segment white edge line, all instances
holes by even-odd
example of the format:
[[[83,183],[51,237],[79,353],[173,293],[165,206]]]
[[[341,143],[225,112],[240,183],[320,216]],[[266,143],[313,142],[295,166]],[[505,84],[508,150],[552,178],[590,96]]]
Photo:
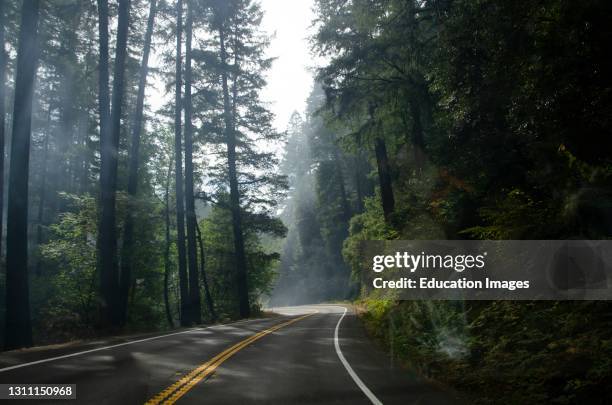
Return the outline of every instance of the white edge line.
[[[193,328],[188,330],[150,337],[121,343],[113,345],[101,347],[54,357],[47,358],[31,362],[19,364],[2,368],[0,368],[0,373],[16,369],[53,361],[74,357],[90,353],[114,348],[163,338],[183,334],[195,332],[222,326],[228,326],[245,323],[250,321],[259,320],[257,319],[248,319],[240,321],[226,324],[211,325],[201,328]]]
[[[347,308],[343,306],[344,311],[337,323],[335,328],[334,337],[334,344],[336,352],[340,360],[355,383],[374,405],[382,405],[382,403],[363,382],[355,372],[344,356],[340,348],[339,341],[339,328],[341,323],[347,312]]]

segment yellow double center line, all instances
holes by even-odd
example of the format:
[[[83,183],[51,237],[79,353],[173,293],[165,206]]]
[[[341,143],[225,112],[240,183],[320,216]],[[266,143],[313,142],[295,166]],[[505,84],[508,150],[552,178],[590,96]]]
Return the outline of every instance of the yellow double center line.
[[[244,340],[225,350],[185,375],[176,382],[146,402],[144,405],[173,404],[197,384],[201,381],[209,376],[226,360],[245,347],[263,337],[284,327],[299,321],[317,312],[313,312],[274,326],[258,333]]]

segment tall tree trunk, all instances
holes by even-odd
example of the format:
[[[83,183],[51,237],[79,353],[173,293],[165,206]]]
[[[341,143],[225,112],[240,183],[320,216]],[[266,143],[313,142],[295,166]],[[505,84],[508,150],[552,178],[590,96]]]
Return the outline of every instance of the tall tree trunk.
[[[364,196],[365,198],[363,187],[362,179],[364,175],[362,169],[362,164],[361,153],[358,151],[354,158],[355,166],[354,178],[356,194],[356,207],[358,213],[363,213],[364,209]]]
[[[165,311],[168,323],[171,328],[173,328],[174,324],[171,312],[169,297],[169,286],[170,264],[170,217],[169,194],[170,182],[172,171],[172,160],[170,160],[167,173],[164,197],[165,207],[165,238],[164,261],[164,297]]]
[[[230,203],[232,218],[233,234],[235,253],[236,273],[239,304],[239,312],[241,317],[245,318],[250,315],[250,307],[248,291],[246,261],[246,257],[242,227],[242,223],[236,161],[236,137],[228,86],[228,76],[227,55],[225,45],[225,34],[224,27],[220,24],[219,29],[220,51],[221,55],[223,96],[225,129],[225,134],[227,149],[229,182],[230,188]]]
[[[187,326],[191,324],[189,309],[189,290],[186,265],[185,236],[185,223],[184,200],[182,158],[181,119],[182,103],[181,99],[182,65],[181,45],[182,39],[182,13],[183,11],[182,0],[178,0],[176,7],[176,16],[177,20],[176,31],[176,67],[175,90],[175,175],[176,179],[175,183],[177,225],[177,240],[178,262],[180,293],[180,320],[182,326]]]
[[[134,251],[134,217],[136,194],[137,196],[139,161],[140,145],[143,120],[144,101],[149,59],[154,22],[157,6],[157,0],[151,0],[143,50],[135,114],[134,114],[129,155],[128,180],[128,185],[127,189],[128,197],[128,206],[124,226],[123,242],[121,260],[120,295],[120,302],[121,320],[124,324],[127,318],[129,289],[132,280]]]
[[[193,20],[193,7],[192,0],[187,0],[187,17],[185,31],[186,38],[185,65],[185,85],[184,108],[185,126],[184,130],[185,136],[185,193],[187,242],[187,252],[189,272],[190,306],[190,311],[191,321],[197,324],[201,323],[201,308],[200,287],[197,260],[196,235],[197,220],[195,210],[194,187],[193,146],[192,101],[191,91],[192,87],[192,42]]]
[[[341,205],[342,207],[343,219],[348,223],[352,215],[348,200],[345,183],[341,156],[338,147],[334,146],[333,153],[334,159],[334,163],[336,166],[339,187],[340,189]]]
[[[51,126],[51,120],[52,108],[49,104],[47,116],[47,123],[44,137],[43,150],[43,164],[41,172],[41,179],[39,193],[39,200],[36,223],[37,224],[36,239],[36,245],[39,247],[43,244],[44,211],[46,200],[47,179],[48,173],[47,173],[49,149],[49,142]],[[41,256],[39,255],[36,262],[36,275],[40,275],[42,272],[42,265]]]
[[[32,346],[32,339],[29,298],[28,265],[28,231],[28,181],[31,131],[32,103],[37,65],[37,31],[39,11],[39,0],[32,0],[23,3],[22,8],[16,71],[12,135],[9,176],[7,230],[6,287],[6,314],[5,349],[11,349]]]
[[[63,21],[65,25],[60,32],[62,40],[60,48],[60,57],[57,66],[59,72],[60,84],[57,90],[59,94],[58,108],[59,116],[59,130],[56,134],[58,141],[59,149],[57,154],[58,186],[60,191],[71,193],[75,191],[71,183],[74,174],[73,159],[72,155],[77,111],[77,105],[74,101],[77,85],[76,75],[77,57],[75,49],[78,40],[77,35],[71,20],[75,17],[71,15]],[[61,198],[59,204],[60,212],[67,211],[67,199]],[[78,10],[73,12],[78,15]]]
[[[75,164],[77,175],[77,182],[76,189],[78,194],[84,194],[87,192],[88,178],[88,168],[86,163],[88,130],[88,120],[90,109],[87,107],[79,111],[79,114],[77,128],[77,137],[76,141],[79,152],[75,160]]]
[[[108,25],[109,13],[107,0],[97,0],[98,12],[99,46],[98,98],[99,112],[99,133],[101,154],[107,153],[106,149],[110,139],[110,104],[109,81],[109,38]],[[104,257],[101,237],[102,231],[102,208],[99,206],[99,221],[98,226],[99,232],[97,240],[97,269],[100,280],[100,315],[103,319],[103,322],[108,322],[108,314],[112,289],[117,287],[113,283],[111,271],[108,268],[108,263],[104,261]],[[104,186],[107,180],[103,177],[106,170],[100,173],[100,202],[101,204],[106,196]],[[106,166],[106,156],[104,155],[103,161]]]
[[[384,216],[386,222],[390,223],[390,217],[394,209],[395,204],[391,180],[390,167],[385,142],[382,138],[378,137],[375,140],[375,153],[377,165],[381,197]]]
[[[411,142],[413,149],[413,154],[416,168],[418,172],[422,172],[425,160],[424,149],[424,143],[425,145],[421,113],[421,109],[417,100],[413,99],[409,102],[412,121],[411,136],[412,134]]]
[[[0,0],[0,264],[2,261],[2,238],[3,234],[4,194],[4,175],[5,153],[5,82],[6,66],[5,39],[5,12],[4,7],[6,3]]]
[[[100,200],[101,210],[98,239],[98,258],[101,278],[101,287],[103,311],[103,322],[115,327],[120,326],[121,322],[119,303],[119,291],[116,218],[116,201],[118,158],[118,153],[124,85],[125,62],[127,54],[127,39],[129,19],[129,0],[119,0],[119,10],[112,101],[112,108],[110,116],[110,128],[106,129],[101,139],[100,168]],[[100,13],[100,22],[105,21],[108,25],[108,6],[104,0],[99,0],[99,10],[104,11]],[[106,52],[105,64],[102,60],[102,34],[101,39],[100,71],[108,66],[108,53]],[[108,33],[106,29],[106,51],[108,51]],[[101,82],[101,89],[107,86]]]
[[[199,227],[196,223],[196,229],[200,252],[200,270],[204,289],[206,302],[210,315],[211,321],[214,322],[217,320],[217,317],[212,296],[210,292],[208,281],[205,270],[205,253],[203,241],[201,232]]]

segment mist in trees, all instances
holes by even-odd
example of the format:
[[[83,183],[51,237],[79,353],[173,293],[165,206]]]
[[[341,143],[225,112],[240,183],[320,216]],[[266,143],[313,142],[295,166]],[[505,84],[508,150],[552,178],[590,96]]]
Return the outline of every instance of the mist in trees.
[[[2,266],[2,341],[7,349],[129,330],[153,330],[247,316],[261,312],[263,296],[271,291],[279,255],[272,247],[287,231],[275,214],[287,188],[286,177],[279,172],[277,152],[285,135],[272,128],[273,115],[259,95],[272,60],[265,53],[270,40],[260,27],[263,13],[254,1],[194,1],[92,0],[72,2],[3,2],[0,11],[2,51],[0,56],[2,128],[1,138],[7,160],[2,166],[3,193],[7,195],[3,218],[8,218]],[[165,86],[165,104],[153,110],[149,102],[153,90]]]
[[[309,97],[305,118],[295,112],[289,124],[287,143],[281,169],[289,178],[290,192],[285,202],[281,217],[288,227],[288,235],[282,247],[279,277],[271,301],[272,305],[290,305],[355,298],[357,284],[351,281],[350,269],[342,257],[343,242],[349,234],[349,221],[353,216],[363,213],[363,200],[374,195],[374,182],[371,175],[374,167],[361,150],[341,143],[341,138],[349,130],[342,125],[326,125],[326,118],[322,111],[325,103],[325,96],[321,87],[317,84]]]
[[[321,118],[344,154],[357,149],[367,157],[376,191],[364,197],[360,211],[352,212],[343,246],[343,256],[358,286],[360,278],[360,245],[363,240],[510,239],[609,239],[612,229],[610,202],[610,95],[612,66],[607,55],[612,15],[609,1],[575,2],[560,0],[518,2],[498,0],[367,1],[317,0],[313,49],[328,60],[317,72],[326,100],[314,115]],[[606,381],[610,378],[609,351],[597,343],[610,338],[608,302],[400,302],[376,300],[376,295],[360,295],[366,327],[377,338],[424,373],[461,389],[473,391],[484,404],[503,400],[518,403],[549,402],[578,403],[610,396]],[[320,160],[305,173],[314,173],[315,189],[336,175],[335,188],[351,191],[338,168],[315,180],[325,167]],[[297,253],[308,245],[297,231],[293,237],[291,224],[286,247]],[[312,211],[293,208],[294,218],[310,218],[309,223],[322,214],[322,207]],[[286,278],[294,275],[298,268],[284,256]],[[583,356],[563,355],[578,346]],[[564,385],[575,377],[581,379],[581,386]],[[568,365],[579,357],[583,369]],[[338,203],[333,211],[338,216],[345,210]],[[293,223],[296,230],[315,230]]]
[[[528,380],[553,379],[556,352],[588,365],[590,383],[537,393],[543,402],[587,398],[601,381],[609,381],[609,349],[592,341],[610,340],[607,303],[381,302],[363,293],[360,283],[360,244],[364,240],[423,239],[608,239],[612,230],[610,148],[611,73],[609,53],[612,13],[609,2],[458,0],[315,0],[311,51],[322,59],[305,111],[293,115],[285,132],[274,127],[271,106],[261,98],[273,60],[266,51],[271,39],[262,29],[263,10],[256,0],[0,1],[0,101],[1,191],[6,230],[0,286],[4,347],[11,348],[133,330],[153,330],[257,315],[265,307],[359,298],[371,334],[385,343],[404,342],[399,353],[428,372],[460,386],[496,385],[496,394],[510,395],[512,403],[527,403],[520,393],[531,392]],[[533,358],[542,359],[542,375],[524,366]],[[164,105],[152,107],[151,94],[162,89]],[[486,380],[500,372],[509,387]],[[570,370],[560,370],[568,381],[578,379]],[[498,344],[517,341],[517,351]],[[471,368],[473,380],[457,371]]]
[[[5,347],[10,348],[32,345],[28,275],[27,228],[29,154],[31,138],[32,105],[37,64],[37,37],[39,14],[39,1],[35,1],[30,4],[24,3],[22,7],[18,44],[16,69],[9,172],[7,219],[6,292],[6,328]]]

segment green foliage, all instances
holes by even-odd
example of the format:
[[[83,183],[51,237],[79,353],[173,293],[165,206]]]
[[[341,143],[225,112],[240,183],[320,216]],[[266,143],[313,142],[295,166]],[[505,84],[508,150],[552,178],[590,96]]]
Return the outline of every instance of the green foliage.
[[[78,336],[80,328],[92,329],[96,322],[97,299],[96,256],[95,242],[97,229],[95,199],[89,196],[64,195],[76,211],[63,213],[58,223],[51,225],[51,240],[41,247],[40,258],[46,274],[38,274],[34,281],[34,297],[41,301],[33,303],[39,310],[34,323],[39,326],[39,333],[47,335],[43,339],[69,339]],[[52,335],[59,333],[59,337]]]
[[[498,403],[501,397],[506,403],[521,404],[555,403],[560,404],[587,403],[608,403],[612,397],[612,392],[608,383],[612,377],[611,358],[612,353],[610,320],[600,321],[611,310],[607,302],[514,302],[470,303],[468,312],[460,303],[444,302],[398,302],[367,299],[360,304],[364,311],[361,317],[372,336],[385,345],[395,360],[408,366],[423,375],[448,383],[469,395],[471,403],[482,404]]]
[[[365,211],[361,214],[352,217],[349,226],[349,236],[344,242],[342,253],[345,260],[352,270],[352,277],[354,281],[360,280],[360,273],[362,267],[361,242],[371,240],[386,240],[397,239],[397,232],[392,229],[389,225],[385,223],[379,197],[370,197],[365,200]]]
[[[342,256],[342,246],[349,233],[349,219],[363,210],[363,200],[372,194],[372,185],[368,175],[372,169],[363,154],[356,150],[343,150],[340,145],[344,138],[340,135],[347,130],[337,122],[332,127],[317,112],[324,102],[321,88],[317,84],[309,96],[307,115],[305,121],[296,113],[292,118],[288,132],[288,141],[285,149],[286,153],[282,167],[289,180],[290,192],[281,217],[288,227],[288,236],[284,244],[279,269],[279,278],[272,297],[273,302],[280,305],[308,303],[347,298],[354,295],[355,290],[350,280],[350,270]]]
[[[472,227],[461,232],[474,236],[477,239],[497,239],[504,240],[523,239],[527,238],[531,235],[543,234],[544,232],[538,228],[542,220],[546,214],[545,210],[537,204],[523,192],[519,190],[512,190],[505,195],[494,207],[484,207],[480,209],[481,218],[489,225]]]
[[[327,97],[323,112],[331,129],[344,128],[341,145],[347,150],[370,149],[371,160],[380,159],[371,152],[374,137],[385,140],[396,206],[386,222],[382,213],[381,192],[365,201],[365,210],[352,218],[342,252],[357,282],[361,265],[359,250],[361,241],[383,239],[563,239],[568,238],[609,239],[612,235],[610,107],[612,103],[611,66],[607,49],[612,35],[610,2],[599,0],[580,2],[557,0],[519,2],[508,0],[361,1],[317,0],[314,48],[330,60],[317,74]],[[398,358],[427,375],[476,394],[473,400],[478,403],[610,403],[610,307],[605,303],[569,303],[473,302],[460,303],[379,301],[374,293],[364,298],[363,318],[371,332]]]
[[[229,210],[214,205],[209,216],[201,222],[206,255],[206,272],[216,309],[221,317],[233,319],[238,317],[238,297],[236,289],[235,259],[233,247],[232,219]],[[279,259],[279,253],[267,251],[261,242],[262,232],[252,225],[249,227],[249,219],[254,219],[245,214],[245,244],[247,259],[247,269],[249,293],[254,313],[258,313],[262,304],[260,298],[264,295],[268,295],[271,291],[275,275],[274,269]],[[274,220],[275,224],[270,224],[271,228],[267,228],[268,234],[278,237],[278,233],[270,230],[280,226],[284,230],[279,220]],[[284,234],[281,230],[280,237]]]
[[[49,241],[40,247],[40,264],[41,272],[33,275],[33,306],[37,309],[34,320],[38,339],[42,341],[58,341],[95,336],[99,321],[98,316],[98,276],[96,270],[97,207],[95,198],[88,195],[62,195],[71,210],[61,214],[58,222],[50,226]],[[138,225],[136,234],[138,242],[135,247],[134,257],[136,268],[130,301],[128,329],[143,330],[160,328],[164,326],[163,307],[157,297],[162,296],[162,274],[161,241],[152,236],[159,234],[160,220],[155,203],[141,199],[133,205]],[[118,214],[124,213],[127,200],[125,193],[118,195]]]
[[[34,89],[29,173],[24,173],[23,181],[29,186],[28,233],[31,308],[36,344],[92,336],[113,331],[103,330],[99,312],[103,305],[99,297],[96,246],[100,184],[100,161],[99,66],[98,9],[94,1],[53,1],[41,7],[38,35],[39,48],[37,77]],[[261,296],[269,293],[278,254],[265,243],[284,237],[287,229],[276,216],[287,187],[287,178],[278,172],[277,145],[284,135],[273,127],[274,115],[259,95],[266,84],[265,72],[273,61],[265,52],[270,40],[261,26],[264,11],[256,0],[190,2],[193,12],[192,96],[194,136],[193,159],[197,164],[193,174],[198,208],[202,208],[201,199],[214,201],[214,219],[221,222],[207,225],[212,234],[203,233],[211,252],[208,258],[221,285],[217,294],[221,311],[233,317],[234,279],[220,276],[230,272],[233,241],[227,223],[228,154],[227,133],[235,135],[238,191],[248,253],[251,300],[259,305]],[[117,182],[107,184],[117,196],[115,225],[119,253],[116,258],[120,269],[122,256],[133,258],[128,284],[128,318],[123,330],[165,329],[177,315],[179,296],[177,291],[174,177],[172,170],[174,164],[172,118],[176,107],[170,103],[153,112],[145,98],[142,135],[138,144],[130,140],[137,103],[138,92],[151,93],[139,85],[150,1],[134,0],[129,3],[129,27],[119,133]],[[176,2],[159,1],[153,29],[153,54],[162,56],[150,64],[148,84],[162,80],[169,90],[174,84]],[[12,93],[9,89],[15,81],[21,1],[3,1],[3,28],[8,59],[6,79],[8,109],[0,113],[11,117]],[[138,150],[137,194],[126,201],[129,163],[134,162]],[[122,253],[124,224],[128,209],[134,221],[133,243]],[[229,129],[223,104],[221,77],[227,77],[232,121]],[[226,63],[221,63],[220,30],[224,31]],[[119,8],[110,6],[108,19],[116,22]],[[114,46],[116,31],[110,30],[110,47]],[[198,210],[200,220],[208,215],[207,210]],[[5,297],[5,285],[2,279],[0,297]]]

